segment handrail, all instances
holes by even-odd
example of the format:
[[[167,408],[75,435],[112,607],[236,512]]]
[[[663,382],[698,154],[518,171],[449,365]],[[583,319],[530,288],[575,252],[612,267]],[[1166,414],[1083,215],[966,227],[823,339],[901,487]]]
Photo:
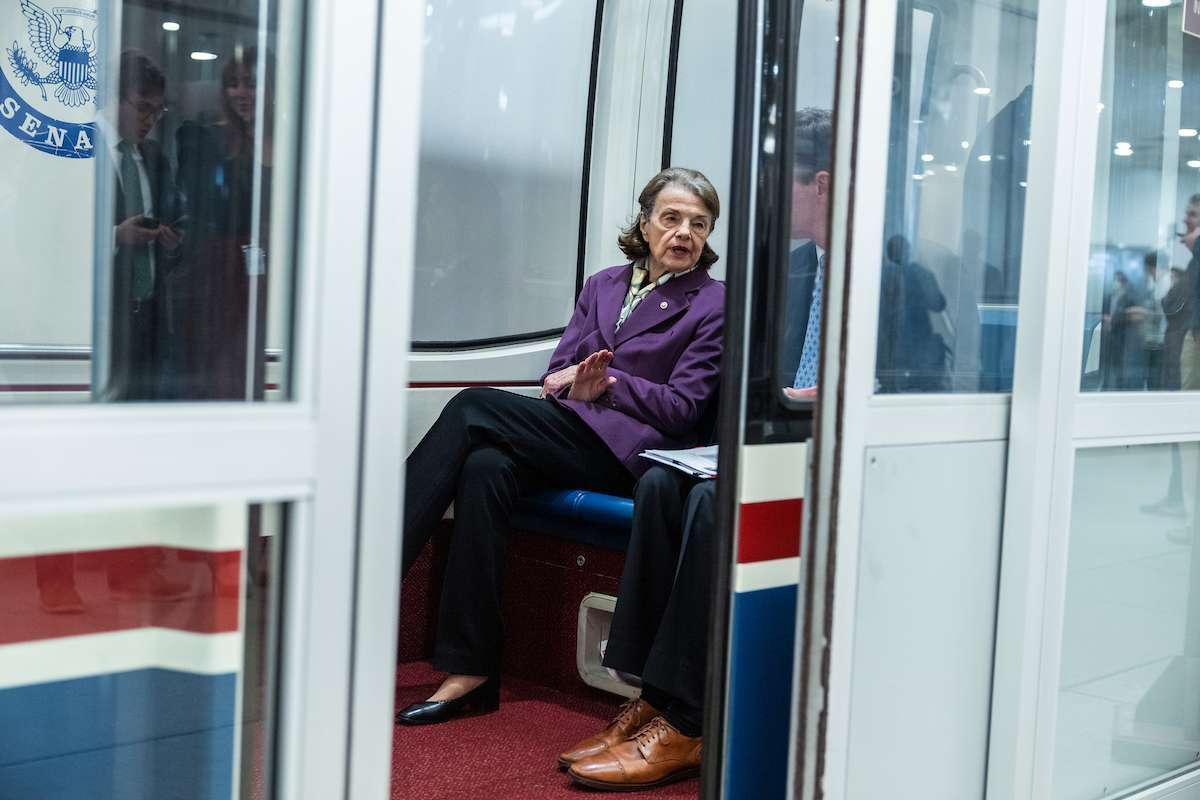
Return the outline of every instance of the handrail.
[[[46,345],[0,344],[0,361],[91,361],[92,347],[85,345]],[[277,363],[282,360],[283,350],[278,348],[269,348],[264,351],[267,363]]]

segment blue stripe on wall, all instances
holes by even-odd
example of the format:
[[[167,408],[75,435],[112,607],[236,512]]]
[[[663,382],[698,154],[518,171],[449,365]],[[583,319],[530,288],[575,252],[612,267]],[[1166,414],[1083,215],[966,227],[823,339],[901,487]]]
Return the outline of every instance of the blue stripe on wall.
[[[788,749],[792,704],[793,663],[798,587],[792,585],[758,591],[739,593],[734,597],[730,684],[730,705],[727,716],[725,782],[725,796],[731,800],[782,800],[790,795],[786,783],[789,762],[794,756]]]
[[[148,669],[0,690],[0,800],[229,800],[232,792],[235,695],[237,682],[235,674],[208,676],[158,669]]]

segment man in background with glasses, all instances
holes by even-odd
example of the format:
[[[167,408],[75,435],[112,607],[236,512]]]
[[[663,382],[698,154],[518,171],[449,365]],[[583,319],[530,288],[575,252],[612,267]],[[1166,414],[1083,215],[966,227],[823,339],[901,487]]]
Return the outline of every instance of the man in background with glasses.
[[[165,113],[166,77],[144,53],[126,50],[120,60],[118,107],[99,123],[103,147],[97,153],[110,161],[97,167],[112,169],[114,222],[110,282],[108,361],[106,379],[98,389],[99,399],[107,401],[155,400],[162,397],[166,326],[163,298],[166,273],[173,267],[182,239],[182,199],[159,143],[148,138]]]

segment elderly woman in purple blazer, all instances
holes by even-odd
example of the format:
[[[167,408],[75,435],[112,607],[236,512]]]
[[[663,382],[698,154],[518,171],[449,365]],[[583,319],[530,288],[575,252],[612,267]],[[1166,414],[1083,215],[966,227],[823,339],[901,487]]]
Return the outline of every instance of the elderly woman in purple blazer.
[[[453,398],[407,460],[404,544],[404,571],[414,562],[452,501],[455,515],[439,612],[433,666],[449,674],[433,697],[398,712],[398,723],[425,724],[443,721],[468,708],[486,712],[498,706],[502,627],[500,598],[506,539],[513,505],[521,495],[543,488],[578,488],[625,495],[648,464],[637,455],[647,448],[682,448],[697,444],[696,427],[717,386],[722,342],[724,287],[707,273],[719,256],[706,244],[719,214],[719,199],[710,182],[696,170],[673,168],[661,171],[641,190],[638,215],[617,241],[630,262],[596,273],[586,282],[568,326],[551,359],[539,399],[489,388],[466,389]]]

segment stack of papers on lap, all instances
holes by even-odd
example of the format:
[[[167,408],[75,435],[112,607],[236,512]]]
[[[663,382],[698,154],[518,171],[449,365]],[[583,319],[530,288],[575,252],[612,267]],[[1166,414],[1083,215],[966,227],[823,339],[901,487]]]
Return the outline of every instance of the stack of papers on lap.
[[[696,477],[705,478],[713,478],[717,477],[718,461],[718,445],[707,446],[682,450],[649,450],[642,452],[640,456],[671,467]]]

